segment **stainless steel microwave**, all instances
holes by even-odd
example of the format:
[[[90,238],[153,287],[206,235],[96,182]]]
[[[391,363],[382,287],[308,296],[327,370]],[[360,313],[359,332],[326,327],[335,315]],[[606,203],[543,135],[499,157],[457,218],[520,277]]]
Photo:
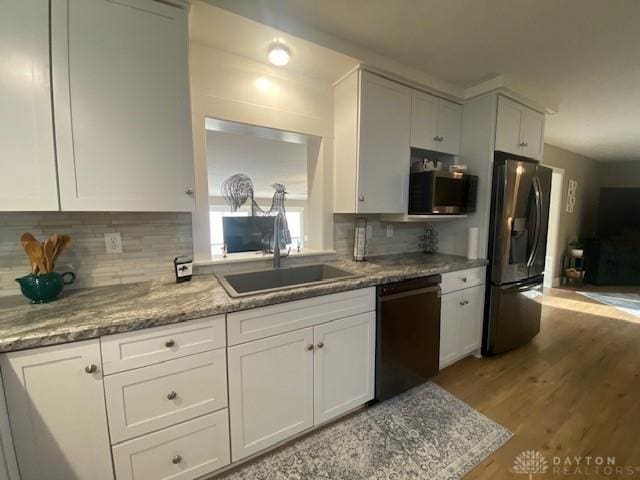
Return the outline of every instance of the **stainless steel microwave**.
[[[457,214],[463,214],[474,212],[476,208],[476,201],[478,177],[460,172],[449,172],[437,170],[427,171],[411,172],[409,186],[409,204],[408,213],[412,215]]]

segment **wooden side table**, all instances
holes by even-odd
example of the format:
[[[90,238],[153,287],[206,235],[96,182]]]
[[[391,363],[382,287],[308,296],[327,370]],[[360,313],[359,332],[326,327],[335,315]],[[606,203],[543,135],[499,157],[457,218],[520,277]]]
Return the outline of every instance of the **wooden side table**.
[[[569,284],[570,280],[576,280],[582,283],[584,278],[585,271],[584,270],[584,257],[577,257],[572,255],[562,254],[562,265],[560,279],[560,285]],[[575,276],[570,274],[569,275],[567,271],[571,269],[576,272]]]

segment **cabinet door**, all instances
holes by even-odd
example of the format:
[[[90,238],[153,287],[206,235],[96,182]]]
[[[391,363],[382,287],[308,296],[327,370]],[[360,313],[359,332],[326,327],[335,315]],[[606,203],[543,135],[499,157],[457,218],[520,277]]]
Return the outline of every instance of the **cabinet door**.
[[[500,96],[498,99],[498,109],[496,134],[495,149],[498,150],[519,155],[522,154],[520,143],[522,142],[521,137],[522,112],[525,107],[504,97]]]
[[[374,398],[375,338],[375,312],[367,312],[324,324],[314,328],[315,351],[314,366],[314,423],[318,425],[348,411]]]
[[[458,358],[472,352],[481,346],[482,325],[484,312],[484,297],[485,287],[483,285],[467,289],[460,292],[460,300],[463,305],[460,309],[458,332],[458,340],[457,344]]]
[[[59,210],[58,202],[51,105],[49,48],[49,0],[0,1],[0,4],[0,116],[0,204],[0,211]]]
[[[4,389],[0,384],[0,480],[20,480],[13,442],[9,418],[5,397]]]
[[[406,213],[408,208],[407,195],[410,160],[411,92],[407,87],[366,72],[361,72],[360,125],[357,177],[357,213]]]
[[[15,448],[22,480],[57,480],[80,479],[102,480],[113,479],[112,466],[105,408],[104,392],[100,361],[99,340],[92,340],[77,343],[5,354],[0,359]],[[95,373],[87,373],[87,366],[96,365]]]
[[[458,322],[461,298],[459,292],[441,295],[441,319],[440,342],[440,369],[444,368],[456,359],[458,351]]]
[[[440,139],[437,146],[437,150],[444,153],[459,155],[460,149],[462,122],[462,106],[443,99],[438,99],[438,135]]]
[[[236,461],[248,456],[313,426],[313,328],[304,329],[235,346],[228,349],[229,400],[231,428],[232,461]]]
[[[153,0],[52,0],[52,46],[55,112],[61,206],[65,210],[152,211],[187,211],[193,208],[193,195],[186,193],[194,184],[188,80],[187,33],[186,11]]]
[[[438,119],[438,98],[418,91],[413,90],[411,101],[411,128],[410,143],[411,147],[429,150],[437,150],[437,143],[436,139],[438,135],[437,123]]]
[[[544,139],[544,115],[535,111],[526,108],[523,110],[522,121],[522,142],[524,145],[521,151],[524,156],[535,159],[542,160],[542,156]]]

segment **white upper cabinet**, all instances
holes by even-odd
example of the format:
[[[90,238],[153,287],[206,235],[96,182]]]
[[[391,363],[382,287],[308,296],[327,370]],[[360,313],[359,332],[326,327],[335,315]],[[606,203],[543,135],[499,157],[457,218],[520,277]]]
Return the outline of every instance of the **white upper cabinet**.
[[[411,116],[411,126],[410,143],[412,147],[428,150],[437,150],[438,142],[438,98],[419,91],[413,90],[412,93]]]
[[[49,0],[1,0],[0,6],[0,109],[0,211],[16,211],[59,210],[58,200],[51,105],[49,47]]]
[[[496,134],[495,149],[540,160],[542,159],[544,136],[544,115],[502,96],[499,96]]]
[[[411,89],[368,72],[360,70],[353,73],[335,87],[335,132],[334,211],[345,213],[405,213],[407,209],[407,197],[410,154]]]
[[[544,139],[544,115],[529,109],[525,109],[523,112],[522,127],[522,140],[523,146],[522,151],[524,156],[537,159],[542,160],[542,156]]]
[[[412,94],[411,129],[411,147],[458,155],[460,150],[462,119],[462,106],[413,89]]]
[[[458,104],[442,99],[438,99],[438,142],[437,151],[456,155],[460,154],[461,135],[462,123],[462,106]]]
[[[188,76],[188,43],[186,11],[154,0],[52,0],[52,33],[53,87],[61,210],[159,211],[187,211],[193,208],[193,165]]]
[[[14,444],[22,480],[65,480],[74,479],[113,480],[112,464],[110,451],[101,367],[99,340],[95,340],[9,353],[1,357],[2,372]]]

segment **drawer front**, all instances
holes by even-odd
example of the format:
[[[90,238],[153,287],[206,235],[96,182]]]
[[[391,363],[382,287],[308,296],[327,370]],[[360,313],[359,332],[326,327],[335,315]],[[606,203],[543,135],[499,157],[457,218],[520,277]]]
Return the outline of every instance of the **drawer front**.
[[[228,342],[230,346],[323,323],[340,318],[375,310],[375,287],[356,290],[321,296],[233,313],[227,314]]]
[[[153,328],[102,337],[101,341],[103,368],[105,375],[141,367],[226,346],[225,319],[223,315],[213,317],[191,321],[179,324]]]
[[[226,407],[227,399],[226,349],[212,351],[190,356],[151,366],[109,376],[104,379],[108,417],[112,444],[116,443],[190,419]]]
[[[485,284],[485,266],[476,268],[451,272],[442,275],[441,289],[443,294],[449,293],[455,291],[480,285]]]
[[[230,463],[228,410],[226,409],[135,439],[113,447],[113,456],[116,480],[190,480],[210,473]]]

